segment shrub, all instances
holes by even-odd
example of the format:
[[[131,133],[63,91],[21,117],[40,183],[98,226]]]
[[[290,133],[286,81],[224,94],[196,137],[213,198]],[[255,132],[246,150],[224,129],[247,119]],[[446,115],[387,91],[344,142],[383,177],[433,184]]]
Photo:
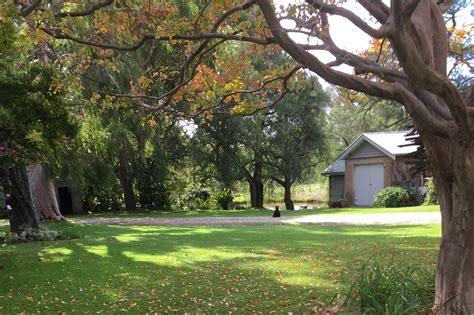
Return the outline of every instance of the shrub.
[[[118,211],[122,209],[122,199],[121,194],[116,187],[100,188],[88,187],[83,189],[82,193],[85,210],[92,212],[109,212]]]
[[[374,205],[378,207],[399,207],[412,205],[416,203],[414,196],[410,192],[410,191],[403,187],[399,186],[390,186],[385,188],[377,194],[374,201]]]
[[[6,238],[6,242],[10,244],[19,243],[23,243],[41,241],[52,241],[57,240],[68,239],[72,238],[60,231],[52,230],[42,227],[38,228],[28,228],[24,229],[19,233],[7,233]]]
[[[438,204],[437,194],[437,190],[433,179],[431,176],[426,182],[426,193],[424,203],[426,205],[434,205]]]
[[[192,190],[187,193],[187,197],[190,199],[195,199],[208,200],[211,196],[210,192],[208,190],[204,189],[200,190]]]
[[[219,204],[222,209],[227,210],[229,209],[230,204],[233,200],[232,192],[227,188],[225,188],[221,190],[216,192],[214,197],[217,203]]]
[[[352,280],[349,283],[349,288],[345,295],[344,306],[351,309],[354,313],[369,314],[418,314],[429,309],[434,299],[435,293],[435,286],[434,271],[423,269],[419,266],[410,265],[405,263],[396,263],[392,260],[384,262],[376,258],[370,260],[362,265],[359,269],[354,271]]]
[[[211,197],[210,191],[203,189],[199,190],[192,190],[185,194],[185,195],[180,201],[181,206],[185,211],[198,210],[209,210],[214,206],[213,201],[210,197]]]
[[[157,182],[153,183],[150,183],[150,185],[143,185],[140,191],[139,198],[140,206],[147,209],[152,210],[167,210],[171,209],[171,201],[170,194],[168,190],[165,185],[161,182]]]

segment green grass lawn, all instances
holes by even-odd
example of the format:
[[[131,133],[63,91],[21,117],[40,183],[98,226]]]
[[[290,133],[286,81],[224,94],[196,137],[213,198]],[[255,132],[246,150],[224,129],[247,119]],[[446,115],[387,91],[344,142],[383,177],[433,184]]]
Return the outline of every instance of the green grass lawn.
[[[48,227],[84,235],[80,239],[52,242],[6,245],[0,248],[0,313],[40,312],[47,313],[70,312],[87,313],[104,311],[108,313],[126,311],[135,313],[156,312],[190,312],[221,313],[226,312],[247,313],[260,311],[265,313],[310,312],[316,307],[324,309],[336,294],[344,290],[341,280],[361,261],[374,256],[391,257],[433,269],[439,241],[440,225],[347,227],[297,226],[185,227],[91,226],[67,223],[49,223]]]
[[[160,217],[223,217],[256,216],[271,216],[272,212],[270,210],[256,209],[246,209],[244,210],[216,210],[194,211],[148,211],[144,210],[130,211],[123,211],[100,213],[94,213],[83,215],[75,215],[69,217],[73,218],[94,217],[145,217],[149,216]],[[417,212],[439,212],[439,205],[433,206],[422,206],[410,207],[388,208],[324,208],[303,210],[291,211],[281,210],[282,216],[294,216],[317,215],[338,215],[359,214],[382,213]]]

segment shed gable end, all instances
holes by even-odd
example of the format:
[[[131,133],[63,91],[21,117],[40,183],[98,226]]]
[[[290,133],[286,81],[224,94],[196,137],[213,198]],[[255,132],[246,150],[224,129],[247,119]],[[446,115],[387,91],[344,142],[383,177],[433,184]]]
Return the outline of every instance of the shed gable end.
[[[386,156],[386,154],[377,148],[373,145],[366,141],[363,141],[359,146],[350,153],[348,155],[345,159],[357,159],[364,158],[379,157]]]

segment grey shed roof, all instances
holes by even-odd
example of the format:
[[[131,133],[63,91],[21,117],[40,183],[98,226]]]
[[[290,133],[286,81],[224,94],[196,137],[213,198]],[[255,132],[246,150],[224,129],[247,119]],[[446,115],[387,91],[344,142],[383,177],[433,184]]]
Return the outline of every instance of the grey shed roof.
[[[408,154],[416,151],[418,146],[416,145],[406,146],[402,146],[411,144],[411,142],[406,140],[405,136],[411,131],[405,130],[403,131],[370,132],[363,133],[346,148],[343,152],[338,159],[344,159],[360,145],[365,141],[373,145],[388,156],[394,160],[396,156]]]
[[[367,132],[362,134],[351,143],[341,154],[335,162],[322,172],[323,175],[341,175],[345,173],[345,163],[344,159],[352,152],[358,148],[363,142],[368,142],[391,158],[395,160],[396,156],[408,154],[417,151],[418,145],[403,146],[411,144],[411,142],[406,140],[405,136],[411,132],[410,130],[405,130],[403,131]]]
[[[323,175],[343,175],[345,172],[345,161],[343,160],[338,159],[331,165],[322,172]]]

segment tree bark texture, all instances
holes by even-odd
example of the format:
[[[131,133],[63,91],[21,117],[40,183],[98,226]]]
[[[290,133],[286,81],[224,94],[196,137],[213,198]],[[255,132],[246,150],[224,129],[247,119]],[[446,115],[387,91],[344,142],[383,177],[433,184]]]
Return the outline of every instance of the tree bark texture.
[[[264,188],[263,181],[254,177],[247,178],[247,180],[249,184],[250,195],[251,207],[254,208],[263,208],[264,200]]]
[[[437,150],[437,155],[429,155],[430,162],[433,166],[434,177],[438,191],[438,196],[442,213],[442,235],[436,277],[436,290],[435,309],[443,314],[474,314],[474,173],[474,135],[463,135],[458,133],[452,135],[450,141],[426,137],[428,142],[428,149]]]
[[[39,164],[29,167],[28,174],[29,184],[33,206],[39,220],[45,220],[49,219],[56,220],[64,220],[59,208],[54,182],[48,177],[43,166]]]
[[[11,168],[8,170],[8,174],[10,189],[10,205],[12,209],[9,213],[10,229],[11,233],[19,233],[26,228],[38,228],[39,226],[37,217],[32,205],[27,173],[25,169],[19,168]]]
[[[258,208],[263,208],[264,206],[264,186],[263,182],[261,178],[260,178],[256,180],[255,203],[255,207]]]
[[[283,186],[284,188],[284,199],[286,210],[295,210],[291,195],[291,189],[292,183],[289,181],[285,181]]]
[[[263,173],[263,165],[262,161],[259,159],[255,161],[254,166],[254,172],[253,176],[255,181],[255,207],[258,208],[263,208],[264,204],[264,194]]]
[[[130,172],[128,167],[129,151],[127,146],[123,146],[120,151],[119,164],[119,179],[123,192],[125,204],[126,209],[133,210],[137,208],[135,195],[133,189],[133,184]]]
[[[264,202],[264,195],[263,172],[263,166],[262,162],[256,161],[254,165],[253,175],[247,169],[243,168],[244,175],[249,185],[250,194],[251,208],[263,208]]]

